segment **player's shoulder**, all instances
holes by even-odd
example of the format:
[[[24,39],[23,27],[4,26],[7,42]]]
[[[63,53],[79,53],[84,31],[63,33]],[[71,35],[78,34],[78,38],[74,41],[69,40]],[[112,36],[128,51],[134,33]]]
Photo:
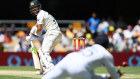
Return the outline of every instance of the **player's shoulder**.
[[[104,47],[98,44],[94,44],[94,46],[93,44],[91,48],[103,48],[104,50]]]
[[[95,51],[102,52],[100,53],[108,52],[108,50],[101,45],[97,44],[95,44],[91,47],[95,49]]]
[[[43,14],[48,14],[48,12],[43,10],[40,10],[37,16],[38,17],[45,15]]]
[[[49,13],[47,11],[43,10],[40,11],[43,13]]]

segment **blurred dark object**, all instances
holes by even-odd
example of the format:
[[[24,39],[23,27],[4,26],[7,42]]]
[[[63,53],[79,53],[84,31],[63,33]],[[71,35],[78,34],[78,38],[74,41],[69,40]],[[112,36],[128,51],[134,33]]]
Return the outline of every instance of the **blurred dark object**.
[[[5,24],[3,24],[1,29],[1,33],[4,34],[7,32],[7,25]]]
[[[109,44],[109,41],[108,36],[103,33],[100,33],[95,39],[95,44],[99,44],[106,48],[108,48]]]
[[[126,29],[124,28],[126,28],[126,24],[122,16],[118,17],[118,20],[116,24],[116,28]]]

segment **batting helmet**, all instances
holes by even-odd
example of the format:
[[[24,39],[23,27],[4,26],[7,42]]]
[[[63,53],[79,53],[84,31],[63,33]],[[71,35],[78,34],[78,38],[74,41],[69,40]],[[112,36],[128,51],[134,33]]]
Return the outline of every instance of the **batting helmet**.
[[[38,6],[40,10],[41,8],[41,3],[37,0],[33,0],[30,2],[30,6],[29,6],[31,14],[33,14],[33,13],[31,9],[34,7]]]
[[[35,7],[38,6],[41,8],[41,5],[39,1],[37,0],[32,0],[30,3],[30,7],[29,8]]]

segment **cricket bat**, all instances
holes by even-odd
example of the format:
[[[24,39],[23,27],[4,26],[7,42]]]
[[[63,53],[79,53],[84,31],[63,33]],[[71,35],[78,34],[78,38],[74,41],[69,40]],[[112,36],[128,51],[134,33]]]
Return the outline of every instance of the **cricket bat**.
[[[39,59],[36,49],[33,43],[33,41],[31,41],[31,46],[32,56],[35,68],[36,69],[41,69]]]

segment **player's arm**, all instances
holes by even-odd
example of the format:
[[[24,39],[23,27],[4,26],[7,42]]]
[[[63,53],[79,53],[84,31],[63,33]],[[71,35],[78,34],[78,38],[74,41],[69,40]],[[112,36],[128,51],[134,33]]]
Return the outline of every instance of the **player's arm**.
[[[43,26],[43,16],[38,16],[37,18],[37,22],[32,28],[30,32],[29,36],[26,37],[26,40],[30,43],[31,40],[33,35],[40,36],[42,34]]]
[[[90,32],[90,26],[91,20],[89,19],[86,23],[86,27]]]
[[[29,35],[32,36],[33,35],[40,36],[42,33],[43,25],[41,24],[35,24],[37,25],[33,26],[31,30]]]
[[[36,24],[37,28],[37,33],[42,33],[43,28],[43,24]]]
[[[43,15],[45,14],[41,14],[37,16],[37,23],[35,24],[36,28],[35,36],[36,34],[36,36],[40,36],[42,34],[43,26],[44,22],[43,24],[44,20],[44,19]]]
[[[119,77],[123,76],[124,74],[125,73],[120,70],[120,66],[118,66],[117,75],[118,73]],[[110,75],[108,75],[108,79],[112,79]]]
[[[26,36],[26,39],[29,44],[31,42],[33,35],[40,36],[42,34],[42,30],[43,28],[41,28],[42,26],[39,26],[36,24],[35,26],[32,27],[32,29],[30,30],[29,36]],[[38,27],[37,26],[38,26]]]
[[[30,32],[31,33],[37,36],[40,36],[42,34],[43,26],[43,18],[44,20],[43,16],[39,15],[38,17],[37,15],[37,24],[36,22],[35,26],[33,26]]]
[[[36,36],[40,36],[42,33],[43,28],[43,24],[36,24],[37,29],[35,33]]]
[[[87,21],[86,26],[86,28],[90,31],[89,23]]]

